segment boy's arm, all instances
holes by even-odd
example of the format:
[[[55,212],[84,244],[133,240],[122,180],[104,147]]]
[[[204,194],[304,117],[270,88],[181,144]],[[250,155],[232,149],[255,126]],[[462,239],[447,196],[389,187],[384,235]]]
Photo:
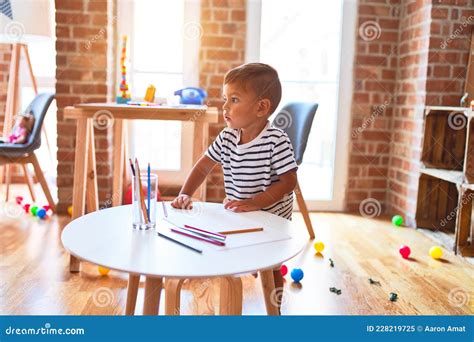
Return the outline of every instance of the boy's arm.
[[[293,191],[296,186],[297,178],[296,170],[291,170],[279,176],[279,181],[270,186],[267,190],[250,199],[244,200],[231,200],[224,205],[225,209],[230,209],[237,212],[260,210],[273,204],[280,200],[287,194]]]
[[[206,155],[203,155],[194,166],[188,175],[180,191],[179,196],[170,204],[176,208],[183,208],[187,209],[192,207],[191,204],[191,198],[194,193],[217,163]]]

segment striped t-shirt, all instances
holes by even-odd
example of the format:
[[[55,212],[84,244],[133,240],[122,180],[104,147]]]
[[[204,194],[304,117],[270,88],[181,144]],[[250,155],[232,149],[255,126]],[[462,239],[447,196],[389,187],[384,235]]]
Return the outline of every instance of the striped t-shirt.
[[[206,151],[206,155],[216,162],[220,163],[223,169],[225,190],[228,200],[241,200],[255,197],[259,193],[264,192],[271,185],[279,181],[279,176],[289,171],[297,169],[292,145],[286,133],[280,129],[274,127],[268,124],[257,137],[250,142],[239,145],[240,137],[240,130],[228,128],[223,129],[215,140]],[[293,191],[274,204],[262,209],[269,212],[291,220],[293,205]]]

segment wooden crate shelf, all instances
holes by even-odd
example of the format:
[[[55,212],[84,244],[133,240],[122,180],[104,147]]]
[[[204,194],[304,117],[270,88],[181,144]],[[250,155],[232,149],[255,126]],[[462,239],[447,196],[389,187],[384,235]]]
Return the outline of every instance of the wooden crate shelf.
[[[433,236],[446,237],[438,239],[453,241],[449,246],[456,252],[464,256],[474,256],[474,217],[473,213],[474,193],[474,118],[473,111],[467,108],[438,106],[425,108],[423,145],[421,159],[423,166],[420,173],[418,189],[416,216],[417,227],[427,229]],[[453,115],[458,115],[457,119],[453,122]]]
[[[466,141],[466,129],[465,125],[458,127],[450,123],[450,116],[453,112],[457,115],[464,115],[458,111],[430,110],[425,117],[422,157],[421,161],[427,168],[438,168],[450,170],[463,170]],[[462,117],[467,121],[467,117],[462,116],[458,120],[462,120]]]
[[[427,175],[444,180],[445,181],[456,184],[462,184],[464,181],[464,175],[462,171],[448,170],[441,169],[427,168],[422,168],[420,173]]]
[[[416,222],[418,227],[433,230],[441,231],[450,234],[454,234],[456,225],[456,210],[459,200],[459,194],[458,187],[455,183],[425,174],[421,174],[419,181],[418,196],[417,203]]]
[[[474,184],[466,184],[461,187],[461,192],[459,198],[459,203],[458,205],[459,211],[456,224],[456,252],[465,256],[474,256],[474,218],[472,214],[474,209],[473,205],[474,201]]]

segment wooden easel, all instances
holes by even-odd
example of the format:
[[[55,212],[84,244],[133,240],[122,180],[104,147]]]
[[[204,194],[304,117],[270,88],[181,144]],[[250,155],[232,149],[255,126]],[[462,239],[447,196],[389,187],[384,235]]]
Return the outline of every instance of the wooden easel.
[[[6,137],[12,129],[14,117],[19,111],[20,106],[19,102],[20,96],[20,92],[19,71],[21,59],[21,51],[23,50],[25,55],[28,68],[32,83],[34,94],[38,94],[36,79],[34,75],[29,54],[27,45],[22,43],[13,43],[12,48],[7,95],[3,132],[3,136]],[[5,201],[9,201],[9,194],[11,178],[11,170],[10,165],[6,164],[4,168],[0,168],[0,181],[2,183],[5,175],[6,192]],[[34,190],[33,180],[27,168],[26,164],[21,164],[25,180],[28,186],[33,202],[36,202],[36,196]],[[49,142],[44,125],[42,131],[45,135],[45,139],[49,152],[51,152]]]

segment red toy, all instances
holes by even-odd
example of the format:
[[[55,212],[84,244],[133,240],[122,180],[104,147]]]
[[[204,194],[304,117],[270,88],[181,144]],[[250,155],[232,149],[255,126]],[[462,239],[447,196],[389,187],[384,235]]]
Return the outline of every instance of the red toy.
[[[402,245],[399,250],[399,252],[404,259],[408,259],[411,252],[410,248],[407,246],[406,245]]]
[[[280,272],[282,276],[284,276],[288,273],[288,269],[286,265],[282,265],[280,269]]]

